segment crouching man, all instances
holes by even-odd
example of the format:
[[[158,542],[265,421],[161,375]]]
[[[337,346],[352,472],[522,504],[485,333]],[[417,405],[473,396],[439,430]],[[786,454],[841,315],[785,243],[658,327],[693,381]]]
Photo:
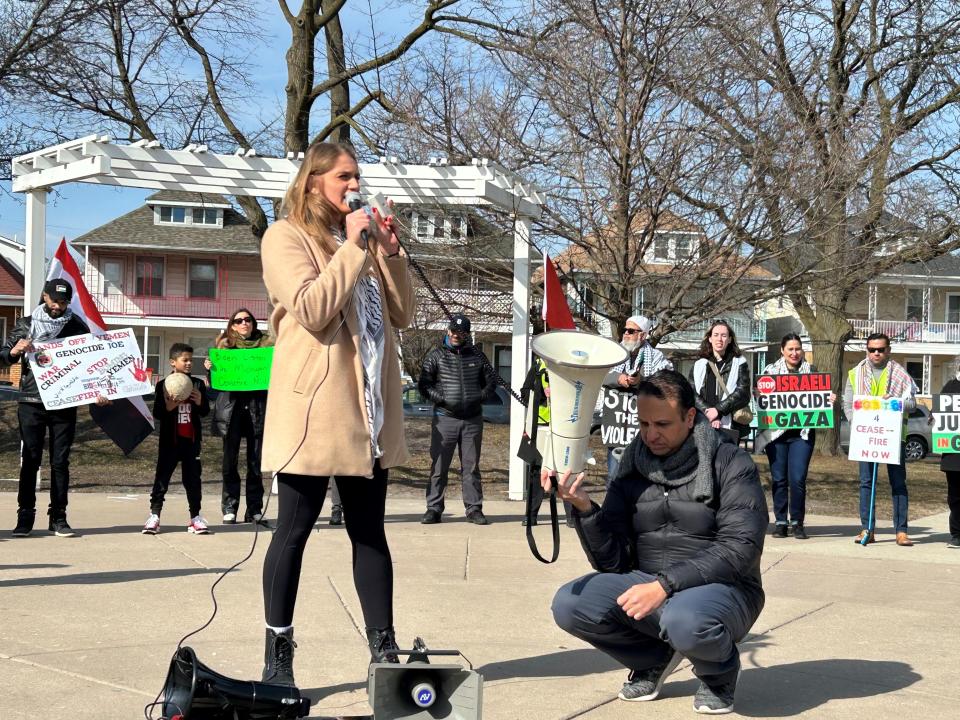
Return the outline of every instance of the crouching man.
[[[621,472],[610,486],[602,507],[592,502],[581,486],[583,474],[573,479],[568,472],[557,480],[558,497],[571,503],[578,533],[589,561],[596,571],[560,587],[552,604],[554,619],[561,628],[596,647],[627,667],[630,674],[618,696],[625,701],[655,700],[668,676],[685,657],[701,682],[694,698],[694,711],[705,714],[731,713],[741,664],[737,645],[755,622],[764,604],[759,565],[769,515],[756,467],[748,454],[712,428],[705,416],[696,410],[693,388],[680,373],[663,369],[637,385],[640,434],[623,452]],[[551,484],[546,472],[540,478],[546,490]]]

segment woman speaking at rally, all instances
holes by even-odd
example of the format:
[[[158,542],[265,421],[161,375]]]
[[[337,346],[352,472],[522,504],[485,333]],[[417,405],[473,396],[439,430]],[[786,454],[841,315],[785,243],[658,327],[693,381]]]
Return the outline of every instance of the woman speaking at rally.
[[[372,661],[395,661],[392,560],[383,528],[388,469],[408,459],[403,430],[401,382],[393,329],[408,326],[414,311],[414,294],[406,258],[393,231],[393,220],[363,209],[351,210],[349,195],[359,190],[360,174],[353,149],[338,144],[316,143],[310,145],[297,175],[285,196],[280,219],[267,230],[262,245],[264,280],[273,310],[270,320],[277,361],[272,368],[266,414],[262,469],[277,476],[279,492],[277,527],[265,557],[263,573],[266,638],[264,681],[293,685],[293,619],[304,547],[322,506],[331,475],[336,477],[352,552],[354,582],[362,610]]]
[[[804,523],[807,474],[814,447],[815,430],[808,429],[770,429],[762,431],[767,441],[764,449],[769,461],[775,521],[774,537],[786,538],[790,529],[796,539],[807,539]],[[806,361],[800,336],[790,332],[781,339],[781,358],[764,368],[763,375],[776,375],[792,373],[808,374],[817,372],[816,368]],[[836,395],[831,392],[830,405],[836,402]]]

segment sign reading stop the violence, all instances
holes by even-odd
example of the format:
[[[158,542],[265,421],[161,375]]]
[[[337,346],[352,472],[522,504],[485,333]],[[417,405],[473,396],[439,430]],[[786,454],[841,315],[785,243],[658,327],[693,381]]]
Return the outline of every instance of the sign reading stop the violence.
[[[933,396],[932,415],[932,442],[934,452],[945,454],[960,453],[960,395],[952,395],[938,394]]]
[[[759,429],[777,429],[833,428],[834,424],[834,412],[830,401],[831,389],[831,375],[826,373],[812,373],[808,374],[789,374],[765,375],[758,377],[756,384],[757,392],[756,402],[758,409],[757,421]]]
[[[602,396],[601,435],[601,443],[606,446],[615,447],[623,447],[629,444],[635,437],[639,431],[639,422],[637,412],[637,394],[624,392],[609,388],[604,388]]]
[[[849,459],[864,462],[873,462],[883,464],[900,464],[903,412],[903,401],[896,398],[885,399],[872,396],[855,396],[853,404],[853,416],[850,422]]]

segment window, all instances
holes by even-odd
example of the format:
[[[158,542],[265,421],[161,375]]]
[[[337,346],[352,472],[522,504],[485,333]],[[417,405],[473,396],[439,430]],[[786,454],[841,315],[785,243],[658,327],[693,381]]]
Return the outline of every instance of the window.
[[[102,266],[102,272],[103,284],[102,291],[104,296],[110,296],[121,295],[123,292],[123,262],[118,259],[104,259]]]
[[[923,361],[916,359],[912,360],[908,359],[905,364],[905,368],[910,376],[913,378],[914,382],[918,388],[923,388]]]
[[[950,323],[960,323],[960,295],[956,294],[948,294],[946,300],[946,313],[945,322]]]
[[[688,236],[678,236],[676,240],[675,251],[675,256],[677,260],[686,259],[691,257],[691,238]]]
[[[186,223],[186,208],[180,207],[160,206],[160,222],[171,223],[177,223],[181,224]]]
[[[163,296],[164,262],[163,257],[138,257],[136,263],[136,278],[135,295],[140,296],[147,296],[158,297]]]
[[[924,313],[924,307],[923,298],[924,292],[922,288],[908,288],[906,291],[906,302],[905,319],[908,321],[922,321]]]
[[[423,240],[429,237],[430,232],[429,227],[429,216],[421,214],[417,214],[416,221],[416,235],[418,240]]]
[[[666,235],[661,233],[657,233],[654,238],[654,261],[663,261],[665,262],[669,260],[669,237]]]
[[[467,235],[467,227],[466,218],[461,216],[462,217],[454,217],[449,220],[450,224],[450,234],[453,240],[458,241],[462,241],[466,239]]]
[[[209,349],[215,346],[215,336],[191,336],[186,338],[186,343],[193,347],[193,368],[201,368],[202,373],[203,364],[209,354]]]
[[[189,296],[193,298],[216,298],[217,282],[217,261],[191,259],[189,263]]]
[[[208,208],[194,208],[192,211],[192,221],[194,225],[218,225],[218,212],[216,209]]]
[[[147,337],[147,347],[144,351],[143,344],[144,339],[141,333],[137,338],[139,344],[143,355],[146,367],[152,370],[152,380],[155,384],[160,375],[161,336],[157,335],[152,335]],[[164,366],[168,369],[169,365]],[[167,374],[165,369],[164,374]]]
[[[434,241],[443,240],[445,236],[444,227],[444,221],[443,217],[432,216],[433,228],[432,234]]]

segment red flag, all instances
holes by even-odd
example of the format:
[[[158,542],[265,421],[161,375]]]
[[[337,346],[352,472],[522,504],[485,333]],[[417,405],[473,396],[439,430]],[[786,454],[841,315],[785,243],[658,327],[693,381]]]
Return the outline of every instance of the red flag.
[[[542,317],[548,329],[564,329],[575,330],[576,326],[569,309],[554,266],[549,256],[544,254],[544,299],[542,311]]]
[[[154,430],[153,417],[142,397],[114,399],[111,405],[101,407],[90,404],[91,416],[104,432],[127,455]],[[63,279],[72,286],[73,292],[70,307],[74,314],[86,324],[93,334],[106,333],[106,325],[86,287],[79,269],[64,238],[58,247],[52,260],[47,279]]]

